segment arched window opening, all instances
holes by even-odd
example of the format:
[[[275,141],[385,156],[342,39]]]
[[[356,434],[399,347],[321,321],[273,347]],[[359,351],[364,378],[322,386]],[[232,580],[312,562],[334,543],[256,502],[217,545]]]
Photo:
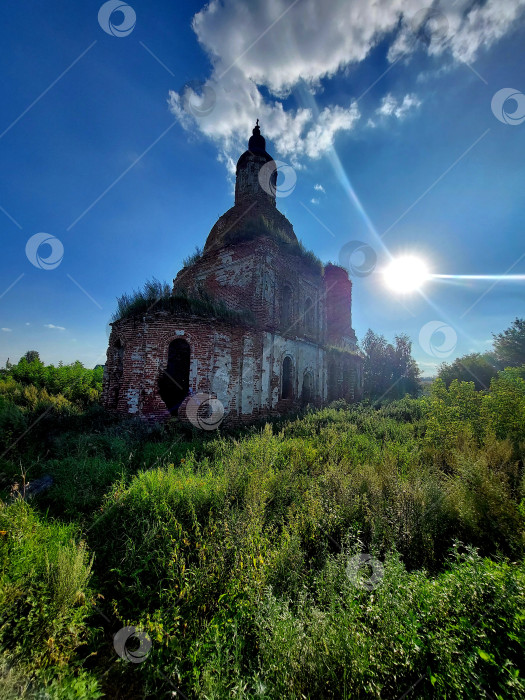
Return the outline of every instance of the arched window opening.
[[[312,300],[309,296],[305,301],[304,308],[304,319],[305,333],[310,336],[314,335],[315,325],[315,309]]]
[[[281,323],[285,331],[290,327],[293,319],[293,296],[291,287],[289,285],[285,285],[282,292],[281,319]]]
[[[167,364],[160,377],[159,382],[159,394],[172,415],[176,415],[179,408],[183,401],[189,393],[190,363],[191,352],[190,347],[186,340],[180,338],[171,342],[168,349],[168,355]]]
[[[307,404],[311,402],[313,397],[313,380],[311,371],[306,371],[303,376],[302,397],[303,404]]]
[[[282,399],[289,399],[293,398],[293,370],[292,359],[288,356],[284,358],[282,370]]]

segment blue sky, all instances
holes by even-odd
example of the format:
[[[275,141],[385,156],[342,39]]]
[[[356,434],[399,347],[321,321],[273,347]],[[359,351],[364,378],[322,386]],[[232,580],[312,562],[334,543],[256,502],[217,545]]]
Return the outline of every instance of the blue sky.
[[[460,275],[525,274],[523,191],[525,170],[525,124],[510,124],[496,117],[491,107],[493,96],[506,87],[525,92],[522,64],[525,41],[525,1],[438,3],[427,23],[424,2],[345,2],[318,0],[188,3],[131,1],[137,23],[125,37],[105,32],[97,19],[102,2],[11,3],[4,9],[0,45],[4,90],[0,119],[0,229],[3,243],[0,298],[0,363],[15,361],[28,349],[37,349],[46,362],[82,360],[88,367],[104,361],[108,322],[118,296],[152,277],[171,281],[195,246],[202,246],[216,218],[232,205],[232,165],[245,148],[255,118],[259,117],[270,154],[294,168],[298,181],[292,194],[277,201],[301,240],[325,261],[339,262],[342,246],[354,240],[372,248],[378,260],[372,273],[354,276],[353,324],[360,339],[369,327],[393,340],[395,333],[408,332],[423,375],[431,374],[442,360],[489,348],[492,332],[501,331],[525,311],[523,280],[429,280],[422,292],[400,297],[384,287],[381,271],[390,258],[406,252],[423,256],[434,273]],[[52,248],[25,244],[38,232],[60,240],[64,258],[52,269],[39,269],[36,253],[46,259]],[[199,102],[184,85],[199,80],[213,97],[209,114],[199,117],[186,105]],[[520,98],[504,102],[500,116],[522,109]],[[125,16],[115,11],[108,19],[117,27]],[[359,256],[348,261],[351,270],[359,265]]]

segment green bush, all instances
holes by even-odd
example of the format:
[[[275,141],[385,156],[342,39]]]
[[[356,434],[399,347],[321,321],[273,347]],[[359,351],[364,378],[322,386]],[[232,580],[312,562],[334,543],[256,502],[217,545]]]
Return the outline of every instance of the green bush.
[[[85,543],[77,539],[76,527],[58,524],[37,515],[33,509],[20,498],[9,505],[0,504],[0,647],[3,664],[14,665],[18,675],[30,680],[28,688],[49,681],[74,659],[78,648],[86,642],[88,634],[85,622],[91,611],[91,592],[88,586],[91,574],[92,562]],[[18,687],[15,679],[9,680],[4,672],[4,681]]]

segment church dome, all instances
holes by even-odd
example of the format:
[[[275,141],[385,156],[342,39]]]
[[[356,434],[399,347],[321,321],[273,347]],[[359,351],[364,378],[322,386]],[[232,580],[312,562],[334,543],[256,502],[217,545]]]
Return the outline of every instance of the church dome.
[[[292,225],[288,220],[276,207],[276,191],[277,167],[272,157],[267,153],[265,138],[261,135],[258,119],[248,143],[248,150],[241,155],[237,163],[236,173],[235,202],[234,206],[220,217],[210,232],[204,248],[205,253],[232,243],[243,241],[266,235],[278,239],[282,242],[294,245],[298,244]]]
[[[264,137],[260,134],[260,128],[257,119],[256,125],[252,131],[252,135],[249,140],[248,145],[248,150],[253,153],[266,154],[266,146]]]

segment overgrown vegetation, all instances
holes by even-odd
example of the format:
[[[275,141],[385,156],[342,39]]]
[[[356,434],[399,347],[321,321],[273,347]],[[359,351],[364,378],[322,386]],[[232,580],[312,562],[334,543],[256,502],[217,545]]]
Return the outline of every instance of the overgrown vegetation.
[[[21,439],[31,426],[35,426],[32,432],[33,439],[46,444],[53,434],[63,428],[68,421],[77,420],[85,410],[88,415],[97,410],[102,387],[103,366],[99,366],[94,369],[86,369],[79,361],[68,365],[45,365],[40,359],[37,352],[30,351],[15,365],[8,363],[6,369],[0,370],[0,454],[9,449],[14,442]],[[0,464],[0,485],[2,478],[2,469]]]
[[[486,391],[476,391],[473,383],[435,381],[428,396],[402,399],[380,406],[335,404],[331,407],[235,433],[196,434],[171,425],[149,427],[134,421],[118,421],[93,408],[54,407],[44,432],[37,423],[0,458],[5,487],[0,512],[0,696],[4,698],[161,698],[181,690],[187,698],[398,698],[412,688],[414,697],[522,698],[525,690],[521,669],[525,645],[525,487],[523,465],[525,446],[525,367],[500,371]],[[128,663],[116,654],[112,636],[127,624],[146,632],[152,648],[141,664]],[[12,481],[23,476],[28,480],[51,473],[55,484],[44,495],[27,503],[9,493]],[[375,587],[366,588],[366,568],[357,579],[349,574],[349,560],[365,551],[385,567]],[[5,391],[0,418],[20,405]],[[0,385],[14,381],[12,376],[3,376]]]
[[[299,260],[312,269],[315,274],[322,275],[324,270],[323,263],[313,251],[307,249],[301,241],[291,241],[288,235],[263,215],[251,219],[247,219],[243,224],[242,235],[234,228],[225,236],[224,241],[226,245],[232,242],[247,241],[256,239],[265,234],[273,240],[289,254],[297,256]]]
[[[115,321],[135,315],[144,315],[150,312],[162,310],[172,313],[192,314],[229,321],[231,322],[251,325],[254,321],[253,316],[250,311],[238,311],[230,309],[223,301],[214,299],[202,289],[197,295],[191,296],[183,289],[179,289],[174,294],[168,283],[159,281],[154,278],[145,282],[143,287],[130,293],[125,293],[117,299],[117,309],[111,319]]]
[[[444,380],[447,386],[455,379],[462,381],[473,381],[477,389],[487,389],[492,378],[496,375],[498,371],[507,367],[519,367],[525,365],[525,319],[516,318],[509,328],[498,334],[493,334],[494,341],[492,349],[484,354],[478,353],[473,353],[460,357],[449,363],[442,363],[437,375]]]

